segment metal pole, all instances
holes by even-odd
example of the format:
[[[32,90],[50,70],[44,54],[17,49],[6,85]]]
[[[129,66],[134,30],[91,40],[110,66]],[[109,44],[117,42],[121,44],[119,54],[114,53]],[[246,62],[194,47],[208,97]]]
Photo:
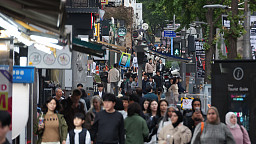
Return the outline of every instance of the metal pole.
[[[142,88],[142,76],[143,64],[138,64],[138,87]]]
[[[245,6],[244,7],[245,18],[244,23],[245,28],[246,32],[243,37],[244,38],[243,41],[244,46],[243,55],[243,59],[252,59],[252,51],[250,43],[250,13],[249,9],[248,0],[245,0],[244,3]]]

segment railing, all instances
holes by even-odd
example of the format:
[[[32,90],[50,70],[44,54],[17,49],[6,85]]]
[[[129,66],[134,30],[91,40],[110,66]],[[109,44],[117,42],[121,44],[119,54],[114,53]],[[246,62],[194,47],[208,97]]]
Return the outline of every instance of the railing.
[[[67,0],[66,3],[66,7],[71,8],[80,8],[95,7],[99,7],[100,9],[101,5],[101,1],[99,0]]]
[[[179,101],[181,97],[182,98],[200,98],[201,102],[201,110],[205,113],[207,112],[208,108],[208,104],[210,104],[211,100],[211,96],[203,94],[191,94],[185,93],[187,94],[179,94]],[[165,99],[170,103],[168,104],[175,105],[175,102],[174,97],[172,93],[173,92],[166,92],[165,94],[166,98]]]

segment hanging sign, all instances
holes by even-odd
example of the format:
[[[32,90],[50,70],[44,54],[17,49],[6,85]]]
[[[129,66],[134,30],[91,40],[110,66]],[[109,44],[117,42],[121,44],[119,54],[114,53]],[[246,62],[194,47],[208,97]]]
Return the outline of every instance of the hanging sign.
[[[125,67],[130,67],[131,54],[127,53],[125,53],[123,52],[120,58],[119,65]]]

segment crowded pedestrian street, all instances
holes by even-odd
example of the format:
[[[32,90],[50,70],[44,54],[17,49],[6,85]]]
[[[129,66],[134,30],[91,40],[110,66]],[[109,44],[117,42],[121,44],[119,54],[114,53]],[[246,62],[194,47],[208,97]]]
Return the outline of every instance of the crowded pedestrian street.
[[[214,0],[70,0],[0,0],[0,144],[256,144],[256,89],[256,2],[252,0],[232,0],[226,1]]]

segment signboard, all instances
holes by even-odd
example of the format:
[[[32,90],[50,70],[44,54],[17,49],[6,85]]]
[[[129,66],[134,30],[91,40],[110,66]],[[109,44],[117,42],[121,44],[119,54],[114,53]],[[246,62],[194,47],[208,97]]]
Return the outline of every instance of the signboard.
[[[41,51],[37,49],[32,45],[33,46],[29,46],[28,51],[28,62],[30,66],[33,66],[37,68],[54,69],[70,69],[71,67],[71,53],[68,46],[66,46],[61,50],[56,49],[56,55],[52,54],[48,54]]]
[[[182,96],[181,101],[181,108],[184,109],[192,109],[192,102],[194,98],[189,98],[185,97],[184,99]]]
[[[120,58],[119,65],[125,67],[130,67],[131,54],[127,53],[125,53],[123,52]]]
[[[237,114],[237,120],[245,127],[248,132],[252,137],[250,137],[252,143],[256,143],[256,124],[254,123],[256,120],[255,114],[256,112],[256,88],[255,90],[256,84],[256,60],[227,60],[219,61],[214,61],[212,65],[212,75],[211,79],[212,89],[211,104],[219,109],[219,113],[221,121],[225,121],[225,116],[227,112],[233,112]]]
[[[147,23],[143,23],[142,25],[142,29],[146,31],[148,28],[149,27]]]
[[[256,59],[256,16],[250,16],[250,28],[251,26],[250,35],[250,40],[252,51],[253,60],[254,59]]]
[[[166,30],[164,32],[164,37],[176,37],[176,33],[174,31]]]
[[[119,28],[118,28],[117,32],[118,36],[121,36],[122,37],[126,35],[127,33],[127,32],[126,28],[122,27],[121,27]]]
[[[34,81],[34,67],[29,66],[27,67],[13,66],[13,83],[33,83]]]
[[[133,31],[133,38],[137,38],[139,35],[138,31]]]
[[[12,77],[7,70],[0,70],[0,110],[6,110],[6,111],[8,110],[8,106],[12,104],[8,102],[12,102],[7,99],[11,98],[11,96],[9,94],[9,83],[13,82],[12,81]]]
[[[101,5],[108,5],[108,0],[101,0]]]

